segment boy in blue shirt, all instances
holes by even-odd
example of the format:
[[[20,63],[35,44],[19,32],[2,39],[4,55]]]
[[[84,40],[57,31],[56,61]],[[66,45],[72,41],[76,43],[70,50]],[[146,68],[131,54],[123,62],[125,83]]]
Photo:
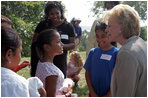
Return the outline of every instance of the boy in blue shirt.
[[[112,71],[114,67],[117,53],[119,49],[111,45],[111,42],[109,41],[107,33],[106,34],[105,30],[107,26],[105,23],[101,22],[97,22],[95,29],[96,36],[96,40],[99,46],[99,47],[91,49],[88,56],[86,61],[84,67],[86,71],[85,74],[86,80],[89,90],[90,93],[88,94],[92,97],[106,96],[111,96],[110,89],[110,83],[111,79]]]

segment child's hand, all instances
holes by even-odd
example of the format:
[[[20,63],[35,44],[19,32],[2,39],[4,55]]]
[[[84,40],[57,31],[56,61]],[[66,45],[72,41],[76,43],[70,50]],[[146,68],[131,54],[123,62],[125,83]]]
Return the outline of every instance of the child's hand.
[[[30,61],[26,60],[24,61],[23,61],[21,65],[23,65],[23,68],[27,66],[30,68],[31,64],[30,66]]]
[[[90,93],[91,97],[99,97],[95,92],[91,92],[93,93]]]
[[[68,85],[68,88],[66,93],[65,94],[66,97],[71,97],[72,91],[72,89],[70,85]]]
[[[23,64],[18,65],[16,69],[12,71],[18,72],[16,71],[18,71],[23,68],[24,68],[28,65],[30,68],[30,62],[26,60],[22,63]]]

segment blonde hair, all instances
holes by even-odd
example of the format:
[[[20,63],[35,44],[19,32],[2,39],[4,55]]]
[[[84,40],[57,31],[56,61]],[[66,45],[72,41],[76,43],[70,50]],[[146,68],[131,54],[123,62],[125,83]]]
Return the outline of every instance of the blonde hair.
[[[139,36],[140,34],[140,21],[139,16],[136,10],[128,5],[120,4],[118,5],[115,6],[115,7],[108,11],[105,11],[107,12],[103,15],[104,21],[109,22],[107,21],[111,18],[117,19],[115,20],[120,24],[122,24],[121,32],[122,32],[123,37],[127,39],[134,35]]]
[[[71,60],[73,56],[74,63],[73,61],[75,67],[82,67],[84,64],[82,56],[78,53],[80,52],[74,51],[70,53],[70,58]]]

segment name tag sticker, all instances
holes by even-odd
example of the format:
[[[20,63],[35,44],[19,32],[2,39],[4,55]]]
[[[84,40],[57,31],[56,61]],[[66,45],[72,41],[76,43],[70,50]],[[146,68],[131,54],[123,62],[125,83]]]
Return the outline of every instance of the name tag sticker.
[[[64,34],[62,34],[61,37],[61,39],[65,39],[68,40],[68,35]]]
[[[113,55],[103,54],[102,54],[100,58],[101,59],[107,60],[111,60],[112,56]]]

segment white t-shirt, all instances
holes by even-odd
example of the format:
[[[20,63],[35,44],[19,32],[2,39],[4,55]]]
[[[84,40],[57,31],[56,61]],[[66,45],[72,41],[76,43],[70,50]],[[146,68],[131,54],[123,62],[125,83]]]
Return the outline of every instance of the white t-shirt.
[[[39,91],[38,90],[39,88],[43,88],[43,83],[41,81],[38,77],[31,77],[26,80],[28,80],[28,84],[29,88],[30,97],[40,97]]]
[[[28,84],[27,80],[23,77],[17,74],[11,70],[3,67],[1,67],[1,96],[4,97],[29,97],[29,93]]]
[[[53,75],[54,75],[58,76],[56,90],[57,92],[62,86],[63,88],[64,76],[64,75],[61,70],[52,63],[48,62],[41,62],[39,61],[37,66],[36,75],[43,83],[44,89],[45,87],[45,81],[46,77]]]

